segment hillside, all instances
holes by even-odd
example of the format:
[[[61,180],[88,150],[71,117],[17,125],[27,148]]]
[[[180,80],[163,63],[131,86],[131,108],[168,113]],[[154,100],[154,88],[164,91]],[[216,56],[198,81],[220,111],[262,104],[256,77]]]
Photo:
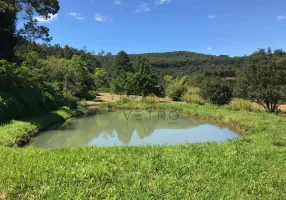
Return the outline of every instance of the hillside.
[[[222,76],[235,76],[235,72],[242,67],[246,57],[230,57],[226,55],[217,56],[183,51],[176,52],[157,53],[135,54],[130,54],[131,60],[134,60],[136,56],[141,55],[148,59],[153,67],[161,74],[176,75],[184,75],[206,73],[216,73]]]
[[[242,67],[246,57],[230,57],[226,55],[214,56],[216,55],[208,55],[199,53],[183,51],[179,51],[175,52],[154,53],[134,54],[130,54],[129,56],[132,63],[135,64],[137,56],[145,57],[155,69],[159,75],[167,75],[180,76],[185,75],[206,73],[211,74],[215,74],[224,77],[232,77],[236,75],[236,71]],[[94,52],[89,52],[85,49],[78,50],[67,45],[64,48],[59,45],[55,45],[51,46],[47,45],[41,45],[34,43],[25,43],[17,47],[17,51],[34,51],[38,53],[41,58],[46,58],[52,56],[59,58],[71,59],[74,54],[81,55],[88,64],[89,68],[91,72],[98,67],[102,67],[107,64],[108,65],[112,65],[115,55],[111,55],[110,53],[95,54]]]

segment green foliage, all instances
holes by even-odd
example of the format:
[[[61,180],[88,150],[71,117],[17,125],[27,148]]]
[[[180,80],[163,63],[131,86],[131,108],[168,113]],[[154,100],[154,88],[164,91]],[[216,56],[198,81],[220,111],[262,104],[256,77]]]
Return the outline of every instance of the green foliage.
[[[192,103],[196,104],[203,105],[205,102],[201,96],[200,95],[200,88],[194,87],[190,87],[184,95],[183,99],[188,103]]]
[[[18,85],[20,80],[17,79],[17,72],[16,74],[17,65],[13,63],[9,63],[8,61],[4,60],[0,60],[0,90],[6,89],[9,88],[14,85]]]
[[[44,113],[57,108],[63,103],[57,99],[47,92],[42,91],[34,89],[16,89],[10,89],[8,92],[0,91],[0,108],[1,106],[0,120],[17,119],[23,117],[32,116]]]
[[[12,120],[4,124],[0,124],[0,146],[20,146],[26,143],[36,134],[40,131],[46,129],[63,121],[72,117],[78,116],[84,114],[79,110],[72,110],[66,107],[62,107],[55,111],[43,114],[39,116],[28,118],[26,116],[25,120]]]
[[[161,102],[160,101],[160,100],[156,95],[152,94],[151,95],[144,97],[141,101],[144,103],[153,104]]]
[[[156,73],[162,77],[166,75],[170,75],[175,77],[177,76],[181,76],[199,74],[203,74],[208,71],[215,73],[220,76],[224,77],[231,76],[231,77],[236,76],[236,74],[243,66],[246,57],[231,57],[223,55],[218,56],[201,54],[192,52],[179,51],[179,52],[154,53],[140,54],[145,57],[150,63],[156,71]],[[139,55],[130,55],[130,59],[131,59],[133,63],[136,62],[136,57]]]
[[[1,34],[0,41],[0,59],[5,59],[12,60],[14,56],[13,55],[13,49],[17,42],[22,38],[29,40],[38,40],[40,39],[48,43],[52,39],[49,35],[49,29],[44,26],[39,26],[34,16],[38,15],[47,19],[59,11],[59,4],[58,0],[49,1],[43,0],[33,1],[35,0],[17,1],[6,1],[1,0],[0,3],[1,6],[0,11],[0,16],[1,20],[0,25]],[[23,23],[22,26],[17,26],[21,28],[17,31],[16,26],[16,21],[20,21]]]
[[[138,63],[138,68],[137,66],[138,71],[134,74],[134,80],[133,82],[135,86],[134,93],[132,94],[142,95],[143,97],[153,93],[154,94],[158,94],[160,89],[160,87],[158,81],[158,77],[152,72],[152,68],[148,61],[146,59],[140,58],[140,60]]]
[[[242,97],[247,98],[258,103],[264,107],[268,112],[274,112],[278,109],[279,104],[286,100],[286,53],[280,50],[277,50],[273,52],[269,49],[266,51],[262,49],[255,53],[248,58],[247,63],[245,68],[241,74],[238,80],[237,92],[241,98]]]
[[[121,73],[120,75],[113,79],[113,81],[111,83],[111,91],[116,94],[125,94],[127,92],[127,88],[126,84],[127,76],[125,73]],[[132,75],[131,73],[129,76]]]
[[[122,104],[128,103],[131,102],[131,98],[126,96],[120,96],[120,98],[119,103]]]
[[[92,76],[88,71],[86,62],[79,56],[73,56],[72,60],[58,59],[52,57],[46,60],[39,60],[38,54],[34,52],[27,52],[29,53],[18,54],[22,61],[20,65],[8,62],[4,60],[0,60],[0,79],[1,107],[0,120],[7,119],[13,119],[40,114],[55,109],[64,104],[74,108],[77,107],[78,98],[90,100],[96,98],[92,91],[94,84],[94,80]]]
[[[86,97],[83,99],[90,100],[94,100],[96,97],[95,93],[93,91],[89,90],[84,97]]]
[[[96,68],[94,76],[95,81],[95,85],[97,89],[97,91],[101,91],[104,90],[109,87],[108,74],[104,69],[100,68]]]
[[[145,96],[152,93],[156,94],[160,93],[160,89],[158,81],[158,77],[154,74],[150,65],[146,59],[141,58],[139,62],[135,72],[121,72],[116,78],[115,77],[111,83],[111,88],[112,92],[117,93],[115,94],[140,95]]]
[[[51,57],[46,60],[41,60],[41,67],[40,72],[45,76],[44,81],[48,84],[53,83],[53,86],[56,90],[61,92],[65,99],[69,101],[73,101],[77,98],[82,98],[80,99],[88,98],[89,95],[88,92],[93,89],[94,84],[94,80],[92,74],[90,74],[87,68],[87,63],[79,56],[73,56],[72,60],[58,59]]]
[[[182,78],[177,77],[174,79],[172,79],[168,76],[164,78],[167,82],[165,83],[166,87],[166,95],[174,101],[180,101],[182,99],[182,95],[186,92],[186,77],[182,77]]]
[[[260,111],[262,110],[260,106],[257,104],[248,100],[242,99],[233,99],[227,107],[234,110],[239,110],[256,111]]]
[[[221,105],[227,104],[231,101],[232,97],[232,91],[229,85],[224,81],[218,78],[209,78],[211,79],[206,79],[202,86],[200,90],[200,93],[204,100],[209,101],[214,104]]]
[[[117,74],[124,72],[122,73],[133,72],[133,68],[128,55],[126,52],[122,51],[121,51],[116,55],[115,60],[115,67],[116,65],[115,71],[116,69],[115,75],[119,75]]]

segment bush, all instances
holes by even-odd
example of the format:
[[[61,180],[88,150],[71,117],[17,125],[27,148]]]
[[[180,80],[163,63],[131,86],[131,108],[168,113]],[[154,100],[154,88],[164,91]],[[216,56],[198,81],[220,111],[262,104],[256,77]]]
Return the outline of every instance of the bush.
[[[184,96],[184,101],[188,102],[186,103],[191,103],[195,104],[204,105],[205,103],[205,102],[202,97],[196,94],[192,95],[194,94],[190,94],[186,93]]]
[[[178,101],[182,100],[182,97],[186,90],[186,77],[181,78],[177,77],[176,79],[169,80],[169,82],[167,84],[166,91],[166,95],[174,101]]]
[[[131,102],[131,99],[128,97],[124,96],[120,96],[120,98],[119,103],[122,104]]]
[[[84,95],[84,99],[87,100],[94,100],[96,97],[95,93],[93,91],[89,91]]]
[[[57,100],[52,95],[47,92],[44,92],[40,90],[34,89],[11,89],[8,91],[0,91],[0,120],[6,120],[15,119],[37,115],[45,113],[45,112],[57,109],[61,104],[62,102]]]
[[[78,98],[68,92],[65,96],[66,102],[65,104],[70,108],[72,109],[76,109],[78,104],[76,103],[80,100]]]
[[[228,108],[235,110],[241,110],[254,111],[258,111],[263,110],[259,105],[255,103],[248,100],[242,99],[233,99],[228,106]]]
[[[214,104],[218,105],[222,105],[227,104],[231,101],[232,97],[232,90],[230,86],[227,83],[222,80],[218,78],[216,78],[206,79],[202,86],[200,93],[204,100],[209,101]]]
[[[192,103],[196,104],[203,105],[205,102],[201,96],[199,95],[200,93],[200,88],[194,87],[190,87],[186,93],[184,95],[183,99],[188,103]]]
[[[152,104],[160,102],[159,98],[156,96],[154,95],[150,95],[145,97],[142,99],[142,102],[147,103],[151,103]]]

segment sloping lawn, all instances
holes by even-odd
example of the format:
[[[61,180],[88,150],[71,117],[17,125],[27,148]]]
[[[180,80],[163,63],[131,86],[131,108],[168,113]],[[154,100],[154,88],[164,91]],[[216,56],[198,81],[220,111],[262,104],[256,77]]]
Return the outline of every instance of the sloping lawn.
[[[0,147],[0,196],[4,194],[9,199],[286,199],[286,117],[259,112],[235,111],[226,108],[209,105],[202,106],[182,104],[153,104],[137,102],[121,104],[115,103],[103,106],[122,108],[152,108],[176,110],[188,115],[196,116],[202,119],[218,121],[248,133],[237,140],[220,143],[211,143],[170,146],[143,147],[77,148],[50,150],[42,150],[31,148],[13,148],[4,146]]]

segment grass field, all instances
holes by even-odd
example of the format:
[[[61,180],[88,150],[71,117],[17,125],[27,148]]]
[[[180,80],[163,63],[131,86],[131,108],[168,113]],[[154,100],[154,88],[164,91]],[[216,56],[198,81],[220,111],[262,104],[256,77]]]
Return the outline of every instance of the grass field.
[[[32,148],[0,147],[0,196],[9,199],[286,199],[286,117],[259,112],[238,111],[211,105],[200,106],[185,104],[128,102],[123,104],[115,103],[101,104],[102,107],[126,108],[151,108],[175,110],[185,114],[207,120],[217,121],[247,133],[239,139],[222,143],[211,143],[170,146],[139,147],[83,148],[77,148],[50,150],[41,150]],[[2,126],[0,134],[3,134]]]

